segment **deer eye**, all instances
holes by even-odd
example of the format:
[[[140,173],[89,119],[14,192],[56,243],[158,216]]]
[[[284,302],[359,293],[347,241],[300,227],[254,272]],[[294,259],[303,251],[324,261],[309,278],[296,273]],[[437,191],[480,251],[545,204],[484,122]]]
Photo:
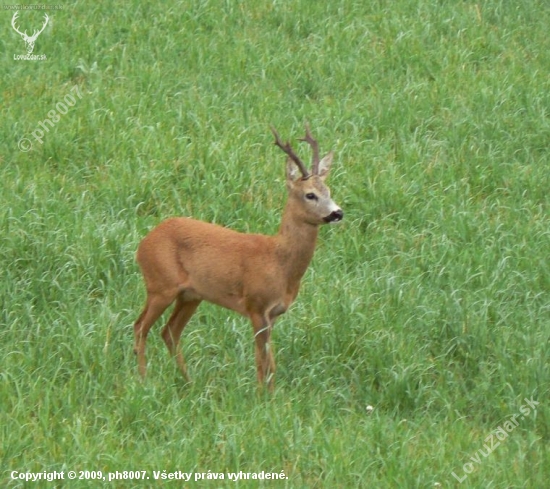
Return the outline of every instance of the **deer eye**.
[[[313,193],[308,193],[305,195],[306,199],[311,200],[317,200],[317,196]]]

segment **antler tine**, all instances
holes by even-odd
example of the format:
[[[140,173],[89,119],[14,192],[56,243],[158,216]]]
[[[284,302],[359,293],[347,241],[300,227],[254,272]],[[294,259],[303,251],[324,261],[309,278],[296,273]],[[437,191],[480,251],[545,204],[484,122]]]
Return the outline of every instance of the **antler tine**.
[[[43,25],[40,31],[35,31],[34,35],[38,36],[45,28],[47,26],[49,19],[48,15],[46,13],[45,15]]]
[[[300,170],[302,174],[304,179],[308,178],[310,176],[308,171],[304,164],[300,159],[294,152],[291,147],[289,142],[283,144],[275,128],[271,125],[271,130],[275,138],[275,144],[285,152],[296,164]]]
[[[299,141],[307,142],[312,148],[313,153],[312,160],[312,175],[318,175],[319,169],[319,164],[320,160],[318,143],[312,136],[310,130],[309,124],[307,122],[305,126],[306,128],[306,136]]]
[[[17,33],[21,35],[21,36],[26,35],[26,29],[24,33],[20,32],[15,24],[19,14],[16,10],[12,18],[12,22],[11,23],[13,28]]]

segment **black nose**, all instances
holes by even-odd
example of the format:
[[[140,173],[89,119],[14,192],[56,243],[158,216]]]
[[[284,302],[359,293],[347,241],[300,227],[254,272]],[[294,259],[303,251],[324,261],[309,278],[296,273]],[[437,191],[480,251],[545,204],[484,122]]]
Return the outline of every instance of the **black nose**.
[[[333,222],[337,222],[343,219],[344,214],[342,210],[338,209],[339,210],[334,211],[328,216],[324,218],[324,221],[328,223]]]

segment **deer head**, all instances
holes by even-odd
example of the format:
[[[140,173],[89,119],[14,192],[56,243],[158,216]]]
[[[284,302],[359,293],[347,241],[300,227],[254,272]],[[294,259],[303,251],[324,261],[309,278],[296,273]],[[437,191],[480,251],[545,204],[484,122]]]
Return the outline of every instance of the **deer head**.
[[[319,155],[318,143],[312,136],[309,127],[306,123],[306,136],[298,140],[308,143],[311,147],[313,154],[310,174],[305,165],[293,150],[289,142],[283,143],[274,127],[270,127],[275,137],[275,144],[288,155],[287,166],[287,185],[289,192],[289,199],[301,204],[294,207],[301,209],[302,217],[304,221],[315,225],[340,221],[343,217],[343,212],[330,197],[330,191],[324,182],[328,174],[333,158],[334,153],[330,152],[321,159]]]
[[[37,30],[34,31],[32,36],[28,36],[26,32],[19,31],[15,23],[18,16],[18,12],[15,12],[12,18],[12,22],[11,23],[13,28],[23,39],[25,43],[27,51],[27,54],[31,54],[33,52],[36,39],[42,32],[45,28],[48,23],[49,19],[48,15],[46,13],[44,17],[44,22],[41,29],[39,31]]]

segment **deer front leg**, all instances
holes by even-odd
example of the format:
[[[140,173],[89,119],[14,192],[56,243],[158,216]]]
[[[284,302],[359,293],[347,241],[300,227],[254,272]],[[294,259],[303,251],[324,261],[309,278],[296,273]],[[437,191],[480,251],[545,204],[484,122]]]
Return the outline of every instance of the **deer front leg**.
[[[270,392],[273,392],[275,372],[276,368],[270,339],[273,322],[263,315],[255,314],[251,316],[254,333],[255,343],[255,357],[257,369],[257,379],[262,388],[266,383]]]

